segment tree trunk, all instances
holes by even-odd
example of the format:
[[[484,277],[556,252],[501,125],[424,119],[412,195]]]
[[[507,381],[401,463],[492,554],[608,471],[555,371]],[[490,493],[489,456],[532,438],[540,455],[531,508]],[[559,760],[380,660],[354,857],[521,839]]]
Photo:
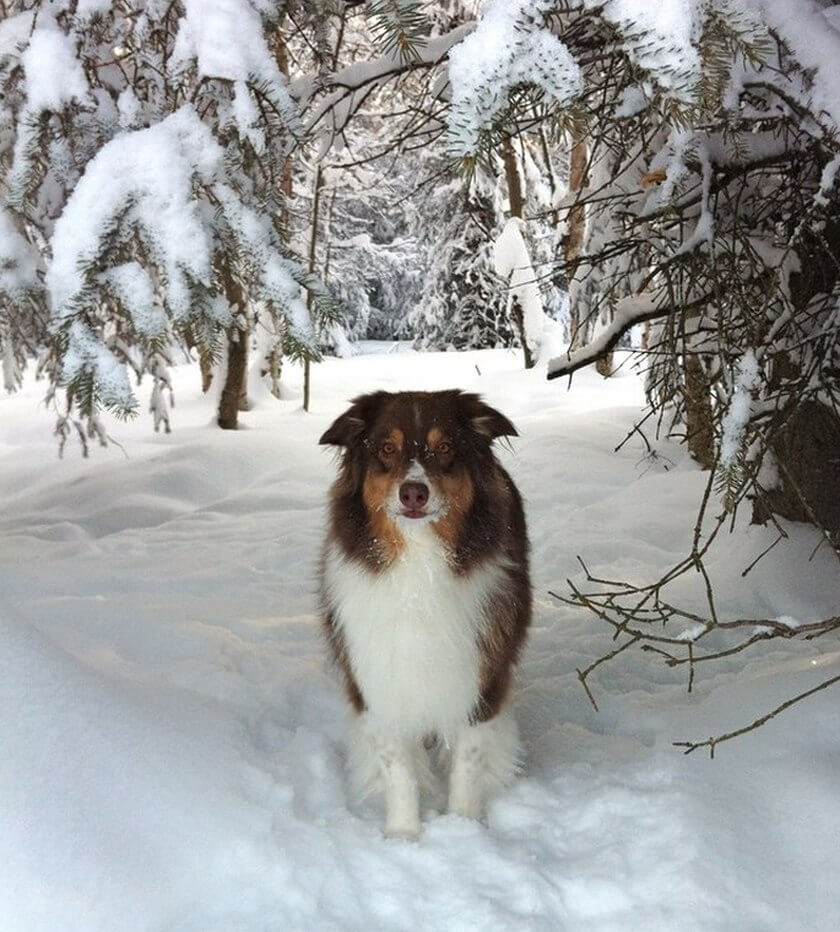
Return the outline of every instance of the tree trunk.
[[[584,205],[577,205],[569,210],[567,220],[567,233],[564,245],[564,264],[572,271],[567,277],[568,282],[576,273],[575,265],[583,247],[586,222],[586,213]],[[572,143],[569,164],[569,192],[577,194],[585,187],[588,152],[585,136]],[[569,330],[570,349],[577,348],[581,343],[582,336],[579,309],[570,304]]]
[[[315,175],[308,260],[308,270],[310,275],[314,275],[316,263],[318,230],[321,194],[324,181],[324,171],[320,163],[316,167]],[[311,378],[311,361],[305,357],[304,366],[303,406],[305,411],[309,412],[310,402]],[[307,291],[307,309],[310,313],[313,305],[312,292]]]
[[[595,363],[596,371],[605,378],[609,378],[613,373],[613,365],[614,355],[612,351],[603,356],[598,358]]]
[[[199,350],[199,361],[202,385],[202,393],[206,394],[209,390],[211,386],[213,377],[213,362],[208,352]]]
[[[685,419],[688,449],[691,455],[703,469],[711,469],[714,464],[715,452],[713,421],[709,383],[701,362],[697,355],[687,352],[683,358],[683,366],[685,381],[684,401],[685,407]]]
[[[502,155],[507,184],[510,213],[512,217],[523,218],[524,201],[519,170],[512,141],[509,136],[502,144]],[[522,308],[517,298],[513,296],[511,303],[511,315],[515,329],[520,339],[523,351],[525,369],[534,368],[535,360],[527,341],[524,323],[524,316]]]
[[[242,407],[242,387],[246,377],[247,369],[247,332],[234,325],[228,329],[227,359],[227,368],[225,382],[220,397],[218,413],[218,424],[223,429],[238,429],[238,414]]]
[[[811,521],[826,532],[833,547],[840,552],[840,498],[836,492],[840,487],[840,418],[828,407],[817,402],[806,401],[798,404],[773,446],[773,452],[779,468],[781,487],[768,491],[754,502],[753,523],[764,523],[772,512],[794,521]]]
[[[248,392],[248,358],[249,330],[246,330],[241,333],[241,340],[242,346],[240,352],[242,356],[242,360],[236,363],[241,367],[241,375],[240,388],[238,400],[238,411],[247,411],[250,407]],[[230,354],[230,341],[228,351]]]
[[[795,397],[790,400],[793,410],[772,445],[772,451],[778,465],[780,488],[769,491],[754,503],[753,520],[763,523],[771,511],[791,520],[809,521],[824,531],[835,550],[840,554],[840,498],[837,493],[840,488],[840,418],[830,406],[813,400],[799,400]],[[805,311],[814,295],[834,293],[840,278],[840,221],[833,219],[826,223],[819,236],[809,235],[802,245],[800,269],[790,276],[791,299],[797,311]],[[771,386],[776,388],[787,378],[796,379],[799,374],[794,364],[784,356],[774,357]]]
[[[248,337],[247,324],[242,328],[236,322],[227,330],[227,365],[224,384],[220,396],[218,412],[218,424],[223,429],[238,429],[238,412],[243,409],[243,386],[246,386],[247,366],[247,347]],[[244,296],[241,287],[232,277],[229,265],[220,270],[226,297],[235,317],[246,321]],[[247,392],[244,398],[247,404]]]

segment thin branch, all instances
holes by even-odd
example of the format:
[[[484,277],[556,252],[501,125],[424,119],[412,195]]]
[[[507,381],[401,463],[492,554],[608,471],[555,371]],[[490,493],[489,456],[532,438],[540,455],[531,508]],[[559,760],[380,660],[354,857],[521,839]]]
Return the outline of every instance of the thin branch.
[[[710,756],[713,760],[717,745],[745,734],[760,727],[782,712],[804,699],[809,697],[820,691],[840,682],[840,674],[826,680],[817,686],[785,701],[779,706],[747,725],[728,733],[702,741],[685,741],[673,742],[674,746],[685,748],[685,755],[689,754],[700,748],[708,747],[710,751]]]

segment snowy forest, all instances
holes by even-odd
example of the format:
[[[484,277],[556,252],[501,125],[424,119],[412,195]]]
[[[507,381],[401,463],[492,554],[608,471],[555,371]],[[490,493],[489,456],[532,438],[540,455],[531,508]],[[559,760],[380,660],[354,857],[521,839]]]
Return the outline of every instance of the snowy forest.
[[[835,790],[840,730],[840,3],[820,0],[0,0],[0,478],[5,495],[0,524],[0,823],[0,928],[5,932],[283,930],[837,930],[840,809]],[[516,422],[520,436],[498,454],[523,490],[532,541],[536,615],[516,698],[524,745],[523,775],[476,826],[428,807],[419,844],[382,840],[373,808],[349,801],[342,778],[344,707],[319,639],[314,581],[332,463],[316,439],[352,396],[377,388],[477,390]]]

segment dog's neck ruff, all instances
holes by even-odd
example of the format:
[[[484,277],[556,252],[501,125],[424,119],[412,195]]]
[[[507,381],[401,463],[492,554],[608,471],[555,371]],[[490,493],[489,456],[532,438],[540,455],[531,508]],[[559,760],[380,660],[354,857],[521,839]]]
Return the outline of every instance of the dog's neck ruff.
[[[456,575],[451,569],[448,550],[427,522],[412,522],[411,531],[405,534],[405,545],[389,566],[374,574],[346,557],[335,543],[328,546],[325,563],[325,595],[347,648],[349,662],[371,719],[405,737],[420,737],[432,731],[450,738],[467,722],[479,695],[481,657],[479,643],[491,595],[497,588],[502,569],[498,561],[489,561],[466,575]]]

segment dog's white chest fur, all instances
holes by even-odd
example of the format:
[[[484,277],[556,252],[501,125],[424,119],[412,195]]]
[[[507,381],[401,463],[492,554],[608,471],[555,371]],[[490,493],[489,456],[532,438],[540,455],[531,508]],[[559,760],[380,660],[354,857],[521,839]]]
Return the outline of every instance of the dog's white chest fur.
[[[434,731],[447,739],[465,725],[478,697],[480,658],[478,639],[488,600],[496,587],[500,569],[494,562],[462,578],[451,573],[442,544],[427,524],[413,529],[400,556],[385,570],[376,575],[345,559],[339,548],[332,544],[326,553],[325,576],[327,600],[345,640],[351,666],[370,716],[380,725],[406,737],[418,737]]]

